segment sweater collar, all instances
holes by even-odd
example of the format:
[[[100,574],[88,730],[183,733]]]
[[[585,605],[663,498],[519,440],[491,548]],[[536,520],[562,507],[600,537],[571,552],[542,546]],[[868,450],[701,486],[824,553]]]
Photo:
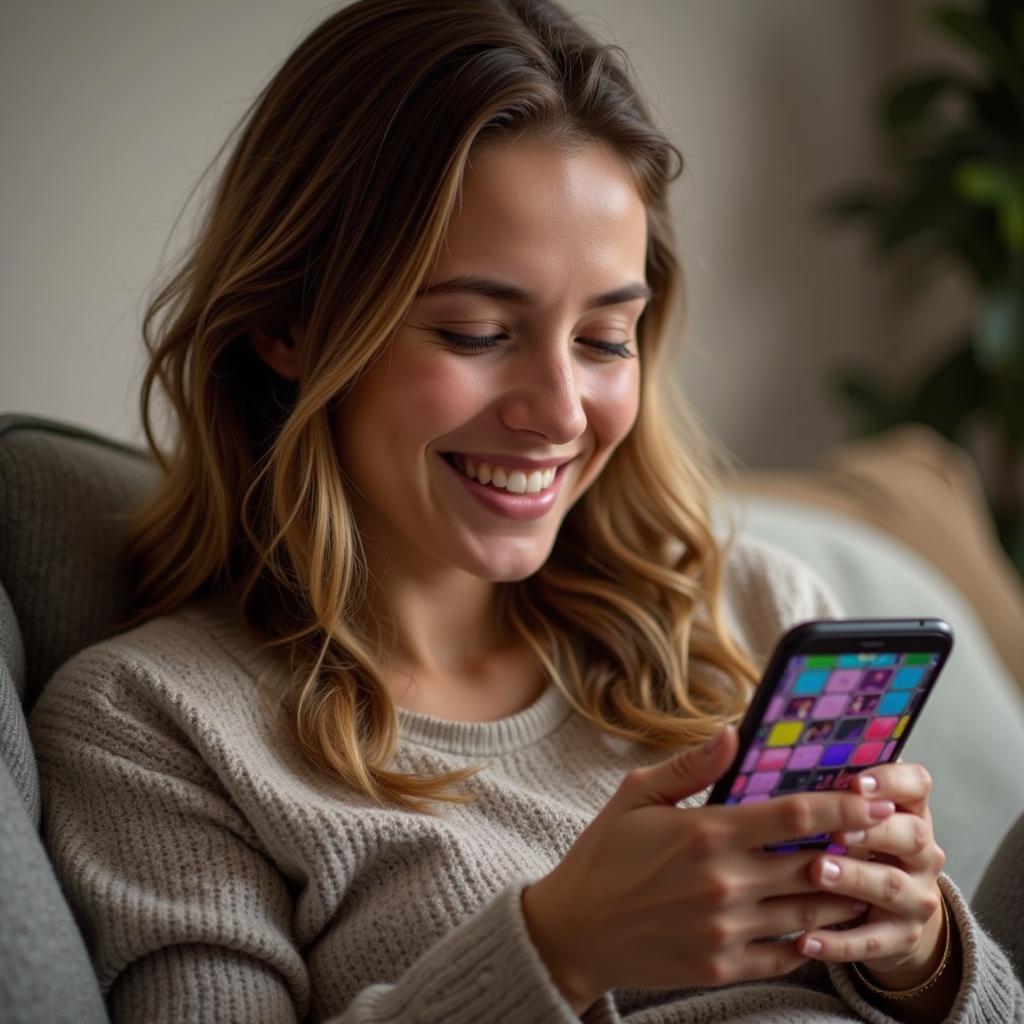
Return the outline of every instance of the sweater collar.
[[[447,720],[398,708],[401,735],[404,742],[449,753],[474,756],[503,754],[533,745],[557,730],[571,714],[571,708],[556,686],[549,682],[539,697],[528,707],[510,716],[493,721],[467,722]]]

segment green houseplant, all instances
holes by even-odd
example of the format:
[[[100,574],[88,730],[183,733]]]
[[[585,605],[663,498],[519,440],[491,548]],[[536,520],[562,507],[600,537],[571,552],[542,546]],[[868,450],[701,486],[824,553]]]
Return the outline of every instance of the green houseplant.
[[[976,299],[972,322],[944,340],[943,355],[910,387],[897,394],[879,387],[864,369],[847,368],[839,372],[837,386],[858,417],[860,433],[871,433],[908,420],[929,424],[951,440],[965,445],[970,427],[982,426],[997,456],[988,484],[989,500],[1001,542],[1024,575],[1024,6],[1017,0],[986,0],[974,9],[941,5],[928,10],[927,19],[969,57],[967,68],[933,67],[896,82],[882,96],[880,119],[889,174],[885,183],[852,187],[827,202],[823,211],[832,222],[860,222],[868,227],[877,257],[898,266],[902,294],[918,294],[940,267],[953,265],[968,276]]]

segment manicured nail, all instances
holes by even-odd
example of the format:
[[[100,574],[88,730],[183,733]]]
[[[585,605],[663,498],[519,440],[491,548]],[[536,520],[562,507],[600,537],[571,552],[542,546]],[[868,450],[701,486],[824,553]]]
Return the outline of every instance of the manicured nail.
[[[855,831],[844,833],[844,839],[847,844],[855,844],[864,840],[866,833],[863,829]]]
[[[870,775],[862,775],[858,776],[860,793],[870,793],[876,791],[878,787],[878,783],[876,778]]]
[[[804,954],[810,956],[814,956],[821,952],[822,947],[822,943],[816,939],[812,938],[807,940],[804,945]]]
[[[878,820],[887,818],[895,812],[895,804],[891,801],[873,801],[868,804],[869,816],[872,818]]]
[[[841,870],[838,864],[831,860],[826,859],[823,863],[823,874],[825,878],[833,880],[839,877]]]

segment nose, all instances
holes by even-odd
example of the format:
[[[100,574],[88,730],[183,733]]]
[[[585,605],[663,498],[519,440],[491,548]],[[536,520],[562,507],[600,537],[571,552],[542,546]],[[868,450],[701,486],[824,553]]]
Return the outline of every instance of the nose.
[[[587,419],[571,353],[564,344],[542,351],[533,346],[519,359],[513,361],[512,374],[501,408],[502,422],[511,429],[535,432],[552,444],[566,444],[580,436],[587,427]]]

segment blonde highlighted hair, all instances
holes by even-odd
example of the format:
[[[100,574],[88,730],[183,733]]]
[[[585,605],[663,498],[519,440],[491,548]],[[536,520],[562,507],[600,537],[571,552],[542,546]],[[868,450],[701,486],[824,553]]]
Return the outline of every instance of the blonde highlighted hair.
[[[477,768],[419,778],[389,768],[399,738],[397,713],[378,671],[379,655],[365,628],[366,569],[332,435],[331,412],[400,324],[442,245],[470,155],[476,147],[531,135],[572,147],[595,139],[611,145],[631,174],[648,212],[647,279],[655,293],[638,325],[642,405],[634,428],[562,525],[547,564],[525,581],[499,584],[499,607],[508,630],[535,651],[549,676],[577,712],[608,732],[666,751],[702,740],[742,713],[757,675],[755,667],[730,636],[719,611],[724,548],[713,533],[709,508],[726,461],[677,398],[661,391],[671,374],[670,343],[680,332],[684,287],[669,216],[667,188],[683,171],[682,155],[653,123],[620,47],[602,43],[552,0],[359,0],[331,16],[304,40],[265,87],[221,153],[230,152],[191,244],[146,310],[142,331],[150,358],[140,394],[146,437],[162,473],[156,493],[133,521],[125,548],[138,612],[126,626],[169,612],[199,596],[227,594],[244,624],[268,647],[287,651],[294,671],[282,707],[300,750],[325,774],[379,802],[430,812],[435,802],[473,799],[459,787]],[[303,325],[297,382],[283,380],[267,368],[249,343],[255,327],[282,334],[296,321]],[[166,453],[156,441],[152,408],[158,385],[169,404],[172,442]]]

